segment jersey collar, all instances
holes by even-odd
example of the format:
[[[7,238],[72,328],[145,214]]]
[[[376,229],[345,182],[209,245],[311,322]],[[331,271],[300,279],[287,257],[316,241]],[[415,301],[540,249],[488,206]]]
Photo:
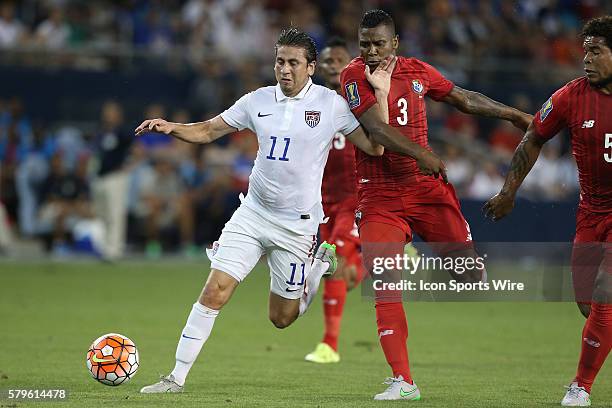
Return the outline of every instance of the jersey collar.
[[[293,97],[289,97],[284,94],[281,89],[279,84],[277,83],[276,87],[275,88],[276,98],[277,102],[280,102],[286,99],[296,100],[303,99],[313,83],[311,78],[309,78],[307,82],[300,92],[295,96]]]

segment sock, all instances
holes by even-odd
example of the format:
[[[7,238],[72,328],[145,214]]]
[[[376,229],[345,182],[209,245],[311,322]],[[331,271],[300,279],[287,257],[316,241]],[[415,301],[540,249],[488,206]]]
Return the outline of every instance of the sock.
[[[344,304],[346,299],[347,289],[346,282],[342,279],[328,279],[324,281],[323,306],[325,325],[325,329],[323,341],[336,351],[338,349],[337,345]]]
[[[299,316],[302,316],[306,311],[316,296],[320,283],[320,281],[323,275],[329,268],[329,264],[318,259],[314,259],[312,263],[310,271],[306,279],[306,284],[302,298],[300,299]]]
[[[219,313],[219,310],[213,310],[197,302],[193,306],[192,310],[187,320],[186,325],[183,330],[176,351],[176,364],[172,374],[179,385],[183,385],[188,374],[203,346],[212,331],[215,319]]]
[[[393,372],[393,376],[397,378],[401,375],[406,382],[412,383],[412,378],[410,373],[407,346],[408,328],[402,302],[376,302],[376,314],[379,340],[384,352],[387,361]]]
[[[582,333],[582,348],[575,381],[589,393],[596,376],[603,364],[612,346],[612,304],[591,303],[591,310]]]

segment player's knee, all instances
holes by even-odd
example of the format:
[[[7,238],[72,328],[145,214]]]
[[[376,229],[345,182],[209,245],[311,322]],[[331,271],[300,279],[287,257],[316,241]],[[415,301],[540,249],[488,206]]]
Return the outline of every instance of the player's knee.
[[[298,314],[292,314],[286,313],[282,311],[271,311],[269,316],[270,320],[274,325],[277,329],[283,329],[291,325],[296,318]]]
[[[228,285],[224,285],[217,282],[207,282],[201,296],[200,301],[203,305],[212,309],[218,310],[222,308],[228,301],[231,295],[232,288]]]
[[[612,274],[600,270],[595,280],[594,284],[593,297],[593,301],[600,303],[608,303],[612,302]]]

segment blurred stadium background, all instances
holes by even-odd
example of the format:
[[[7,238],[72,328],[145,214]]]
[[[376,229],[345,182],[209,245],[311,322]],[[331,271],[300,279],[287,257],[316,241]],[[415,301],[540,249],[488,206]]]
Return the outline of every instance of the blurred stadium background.
[[[132,130],[146,117],[162,117],[181,122],[199,121],[217,114],[246,92],[273,83],[273,45],[281,28],[293,24],[308,31],[321,49],[330,35],[340,35],[349,42],[353,56],[357,56],[357,27],[364,10],[383,7],[394,16],[400,37],[402,55],[419,57],[432,64],[460,86],[479,91],[533,114],[556,88],[581,74],[582,47],[578,34],[585,19],[612,12],[612,2],[601,0],[443,0],[419,1],[139,0],[105,1],[36,0],[2,1],[0,7],[0,246],[3,254],[50,255],[63,258],[79,254],[93,254],[104,231],[127,228],[126,236],[114,233],[112,256],[144,254],[153,259],[169,253],[198,256],[198,247],[212,242],[238,203],[238,193],[246,191],[257,139],[243,131],[206,146],[194,146],[151,133],[135,140]],[[483,201],[498,191],[510,158],[522,134],[501,121],[480,120],[437,103],[428,104],[430,143],[445,161],[477,241],[571,241],[574,228],[574,210],[578,195],[576,170],[565,134],[548,144],[521,191],[523,195],[511,220],[494,225],[486,223],[478,212]]]

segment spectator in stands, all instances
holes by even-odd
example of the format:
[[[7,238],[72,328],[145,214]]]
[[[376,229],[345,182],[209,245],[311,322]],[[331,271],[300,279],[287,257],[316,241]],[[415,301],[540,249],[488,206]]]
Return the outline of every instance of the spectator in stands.
[[[40,196],[39,231],[50,232],[52,241],[52,248],[54,255],[62,256],[70,253],[70,247],[68,241],[72,238],[70,235],[75,225],[82,219],[93,218],[93,211],[90,199],[89,185],[83,170],[87,163],[81,164],[79,173],[67,171],[64,165],[61,153],[58,151],[51,159],[50,170],[49,174],[41,186]]]
[[[137,215],[142,218],[146,236],[146,244],[145,253],[148,258],[157,259],[162,255],[162,246],[160,240],[162,231],[176,225],[179,217],[179,206],[178,199],[184,191],[184,185],[181,181],[175,165],[171,158],[162,154],[158,154],[149,170],[141,175],[139,196],[140,202],[137,208]]]
[[[48,19],[44,20],[38,27],[36,31],[35,40],[38,44],[48,49],[60,49],[66,46],[70,37],[70,26],[65,22],[63,9],[59,7],[55,7],[50,11]]]
[[[104,223],[106,232],[103,256],[109,260],[115,260],[124,255],[125,244],[127,209],[127,196],[129,179],[127,163],[133,140],[132,132],[125,130],[123,126],[123,110],[117,102],[109,101],[102,106],[99,128],[94,140],[94,149],[99,161],[99,166],[93,186],[93,195],[96,214]]]
[[[15,6],[13,2],[9,1],[4,1],[0,6],[0,48],[11,48],[17,46],[25,41],[27,32],[24,26],[15,16]]]

